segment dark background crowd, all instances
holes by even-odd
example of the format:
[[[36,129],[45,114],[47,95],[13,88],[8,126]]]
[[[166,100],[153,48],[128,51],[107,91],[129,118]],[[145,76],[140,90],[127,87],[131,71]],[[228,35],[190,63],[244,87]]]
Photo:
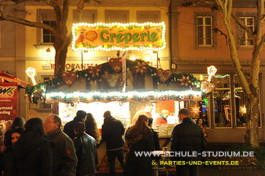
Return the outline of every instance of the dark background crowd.
[[[131,176],[154,176],[152,160],[158,158],[143,156],[137,157],[134,152],[141,151],[149,152],[160,149],[157,133],[151,128],[153,119],[140,114],[135,123],[125,131],[123,124],[112,116],[110,111],[106,111],[103,116],[104,120],[102,127],[102,139],[93,115],[84,111],[78,110],[73,120],[65,124],[64,128],[62,128],[62,122],[59,116],[54,114],[48,116],[44,122],[39,118],[31,118],[26,123],[22,117],[15,118],[10,128],[5,131],[3,143],[4,148],[1,154],[0,173],[5,176],[95,176],[98,164],[98,158],[97,149],[104,140],[106,143],[106,153],[109,165],[109,175],[116,176],[115,161],[117,158],[123,170],[124,175]],[[176,126],[172,132],[171,147],[171,151],[195,151],[202,152],[205,142],[205,135],[202,130],[190,117],[189,111],[186,108],[179,111],[179,117],[182,123]],[[199,174],[198,166],[188,167],[177,166],[177,175],[184,176],[195,176]],[[124,158],[124,145],[129,149]],[[174,160],[187,160],[187,158],[171,158]],[[192,160],[196,160],[200,158],[192,158]]]

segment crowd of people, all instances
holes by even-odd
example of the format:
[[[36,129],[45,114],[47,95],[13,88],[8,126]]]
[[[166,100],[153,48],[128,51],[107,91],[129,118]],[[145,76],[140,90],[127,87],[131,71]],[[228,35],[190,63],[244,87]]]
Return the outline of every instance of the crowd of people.
[[[152,157],[142,156],[138,157],[135,152],[140,151],[150,152],[156,150],[161,150],[159,144],[157,133],[151,128],[153,119],[144,115],[139,115],[135,123],[126,130],[121,122],[112,116],[110,111],[106,111],[103,116],[104,120],[102,127],[102,139],[97,127],[95,120],[92,114],[79,110],[73,120],[69,122],[62,128],[62,122],[59,116],[54,114],[50,115],[43,121],[39,118],[31,118],[25,123],[24,119],[20,117],[15,118],[9,130],[5,130],[4,143],[5,148],[1,155],[0,167],[2,175],[7,176],[95,176],[98,163],[97,147],[104,141],[106,142],[106,153],[109,165],[109,175],[116,176],[115,161],[117,158],[124,172],[128,176],[153,176]],[[202,151],[205,143],[205,137],[202,130],[190,117],[188,109],[181,109],[179,112],[179,118],[183,123],[176,125],[172,133],[171,146],[171,151]],[[177,166],[177,174],[182,176],[198,174],[198,167],[183,167]],[[124,148],[125,144],[128,148],[128,152],[124,158]],[[184,158],[172,158],[176,161]]]

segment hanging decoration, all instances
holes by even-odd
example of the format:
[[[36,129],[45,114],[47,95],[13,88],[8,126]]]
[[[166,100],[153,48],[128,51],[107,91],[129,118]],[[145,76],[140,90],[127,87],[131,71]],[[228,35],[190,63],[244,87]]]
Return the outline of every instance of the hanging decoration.
[[[142,63],[140,60],[136,60],[136,64],[133,66],[134,70],[134,71],[136,74],[141,73],[139,74],[144,75],[147,71],[147,66],[146,62],[142,61]]]
[[[170,78],[171,74],[172,74],[170,70],[163,70],[162,68],[158,68],[160,69],[157,69],[157,75],[159,78],[160,82],[164,83]]]
[[[75,81],[77,77],[77,76],[76,72],[70,71],[72,72],[62,72],[62,73],[61,77],[63,81],[67,86],[71,86]]]
[[[192,85],[192,83],[189,77],[189,76],[182,75],[182,78],[178,79],[179,82],[180,80],[180,86],[184,86],[187,87],[191,85]]]
[[[88,73],[90,73],[92,78],[99,77],[100,76],[100,72],[102,68],[102,65],[97,65],[95,66],[89,66],[87,70]]]
[[[118,73],[122,68],[122,58],[118,57],[120,58],[112,58],[109,60],[109,64],[113,70],[114,72]]]
[[[217,71],[217,70],[215,66],[209,66],[211,67],[207,67],[207,72],[209,76],[208,77],[208,82],[211,82],[212,75],[213,77]]]
[[[36,69],[31,67],[28,67],[26,71],[25,71],[27,75],[31,78],[33,86],[34,85],[35,86],[37,84],[35,78],[36,73]]]
[[[195,106],[191,108],[191,112],[195,117],[199,116],[199,115],[201,111],[200,112],[200,107],[196,105],[197,106]]]
[[[211,83],[205,80],[204,79],[201,83],[201,87],[202,91],[206,93],[207,94],[213,91],[215,88],[216,87],[214,83]]]

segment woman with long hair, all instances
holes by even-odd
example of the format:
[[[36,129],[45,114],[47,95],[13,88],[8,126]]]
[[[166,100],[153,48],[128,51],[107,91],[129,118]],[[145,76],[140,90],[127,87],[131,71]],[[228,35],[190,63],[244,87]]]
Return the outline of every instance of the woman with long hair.
[[[22,134],[18,141],[14,144],[14,162],[13,167],[14,175],[19,176],[37,176],[35,175],[42,176],[52,176],[52,159],[51,146],[49,141],[45,137],[44,127],[43,122],[40,118],[32,118],[26,122],[25,126],[25,130]]]
[[[21,127],[17,127],[13,130],[11,130],[10,134],[10,139],[9,139],[12,143],[11,147],[6,148],[4,152],[3,151],[2,162],[2,166],[3,176],[10,176],[12,172],[12,164],[14,157],[14,145],[20,137],[22,133],[24,130],[25,129]]]
[[[147,125],[148,123],[148,117],[144,115],[140,115],[134,125],[128,129],[125,135],[125,140],[129,148],[129,151],[126,157],[126,175],[129,176],[152,176],[153,174],[151,162],[151,157],[141,155],[143,156],[140,157],[135,155],[136,152],[149,152],[154,150],[153,137],[151,130]]]
[[[25,121],[23,117],[16,117],[13,122],[11,126],[11,129],[5,132],[4,140],[4,144],[6,147],[7,148],[12,147],[11,136],[11,131],[16,129],[18,127],[24,128]]]
[[[99,144],[101,139],[100,134],[98,129],[97,124],[92,114],[91,113],[87,113],[87,119],[85,123],[86,129],[86,133],[93,137],[96,141],[98,145]]]

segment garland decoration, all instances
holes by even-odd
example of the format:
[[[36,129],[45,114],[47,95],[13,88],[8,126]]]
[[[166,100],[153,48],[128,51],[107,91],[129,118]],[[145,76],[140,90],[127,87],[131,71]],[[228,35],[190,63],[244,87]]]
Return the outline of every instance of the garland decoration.
[[[165,83],[170,77],[172,73],[170,70],[163,70],[162,68],[158,68],[160,69],[157,69],[157,75],[159,78],[160,82]]]
[[[121,71],[122,67],[122,58],[118,57],[120,58],[112,58],[109,60],[109,64],[113,70],[113,71],[117,73]]]
[[[139,74],[144,75],[147,71],[147,66],[146,62],[142,61],[142,63],[140,60],[136,60],[136,63],[133,67],[134,71],[136,74],[141,73]]]
[[[66,93],[68,88],[63,88],[63,86],[71,87],[75,81],[79,80],[88,80],[91,85],[91,81],[95,81],[96,85],[102,83],[102,79],[105,79],[106,75],[121,74],[121,58],[111,58],[109,61],[93,67],[92,66],[85,70],[79,70],[77,71],[71,70],[60,73],[54,78],[50,80],[40,83],[34,86],[28,86],[26,89],[26,94],[30,97],[38,96],[41,91],[41,98],[45,99],[47,93],[52,92],[60,90],[61,92]],[[169,70],[164,70],[161,68],[158,69],[141,60],[136,60],[134,61],[126,59],[127,70],[132,72],[136,74],[151,76],[155,82],[168,85],[170,84],[171,88],[176,90],[200,90],[201,86],[200,81],[190,74],[182,73],[173,73]],[[142,100],[147,100],[154,95],[145,96],[145,94],[142,99],[137,96],[133,99]],[[101,100],[100,96],[95,95],[93,100]],[[121,100],[129,100],[130,98],[123,96]],[[106,91],[105,89],[101,89],[102,91]]]
[[[77,72],[70,71],[72,72],[62,72],[62,75],[61,76],[63,81],[66,85],[70,87],[75,81],[78,76],[76,73]]]

